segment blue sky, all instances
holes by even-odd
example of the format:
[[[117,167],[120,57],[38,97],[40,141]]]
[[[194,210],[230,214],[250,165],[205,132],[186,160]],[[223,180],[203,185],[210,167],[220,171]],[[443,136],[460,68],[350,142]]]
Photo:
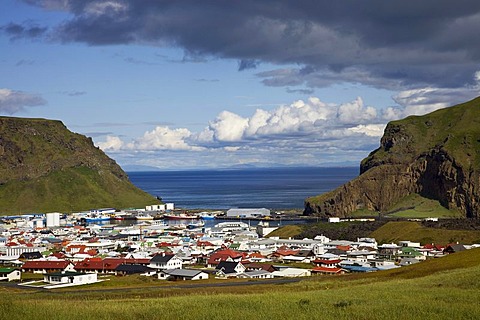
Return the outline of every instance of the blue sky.
[[[122,165],[144,165],[167,169],[213,168],[249,165],[259,166],[304,165],[326,166],[356,164],[378,145],[386,122],[414,114],[422,114],[479,96],[480,44],[475,40],[480,23],[480,5],[475,2],[419,1],[345,1],[334,5],[329,1],[252,1],[230,2],[211,1],[55,0],[4,0],[0,13],[0,115],[60,119],[71,130],[92,137],[96,144]]]

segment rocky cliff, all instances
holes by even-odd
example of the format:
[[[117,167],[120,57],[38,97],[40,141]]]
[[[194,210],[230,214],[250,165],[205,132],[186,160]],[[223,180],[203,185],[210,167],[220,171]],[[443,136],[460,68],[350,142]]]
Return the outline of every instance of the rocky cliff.
[[[460,211],[467,217],[479,217],[480,213],[480,97],[466,103],[436,111],[425,116],[413,116],[389,123],[386,128],[379,148],[362,161],[360,167],[360,175],[355,179],[328,193],[306,199],[304,213],[308,215],[335,216],[345,217],[360,209],[367,209],[374,212],[384,212],[397,202],[412,193],[417,193],[424,197],[437,200],[446,208]]]
[[[40,119],[29,119],[5,117],[0,117],[0,214],[32,212],[85,210],[101,207],[113,207],[122,208],[134,206],[141,206],[158,202],[155,198],[140,190],[130,183],[126,174],[115,162],[94,146],[92,140],[82,135],[71,132],[59,121]]]

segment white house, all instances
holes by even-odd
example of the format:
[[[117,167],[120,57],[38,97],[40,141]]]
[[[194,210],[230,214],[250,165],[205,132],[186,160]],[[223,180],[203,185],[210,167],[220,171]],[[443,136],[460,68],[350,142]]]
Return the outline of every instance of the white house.
[[[251,271],[248,271],[237,275],[238,278],[253,279],[265,279],[274,278],[274,276],[272,273],[265,270],[255,270]]]
[[[158,254],[151,258],[149,266],[148,267],[156,269],[181,269],[182,267],[182,259],[179,258],[175,255],[170,255],[163,253],[162,254]]]
[[[21,271],[15,268],[0,268],[0,281],[9,281],[20,280],[21,278]]]
[[[276,277],[302,277],[311,276],[311,271],[310,269],[292,268],[282,268],[282,269],[272,272],[272,274]]]
[[[236,277],[237,275],[245,272],[246,268],[241,262],[237,261],[238,262],[232,261],[221,261],[216,267],[216,275],[219,277]]]
[[[173,269],[167,270],[168,269],[159,271],[158,275],[158,279],[165,280],[199,280],[208,279],[209,275],[205,272],[200,270],[180,269]]]
[[[44,274],[44,282],[52,284],[60,284],[79,285],[88,284],[97,282],[97,273],[87,273],[75,272],[65,271],[67,272],[48,273]]]

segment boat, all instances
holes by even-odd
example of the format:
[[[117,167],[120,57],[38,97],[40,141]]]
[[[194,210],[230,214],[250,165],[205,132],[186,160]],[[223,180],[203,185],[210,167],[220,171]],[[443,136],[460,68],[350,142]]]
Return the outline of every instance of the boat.
[[[136,220],[153,220],[154,218],[154,217],[148,214],[141,213],[136,216]]]
[[[111,217],[108,215],[88,215],[81,219],[85,219],[85,222],[89,223],[96,222],[106,221],[110,221]]]
[[[177,220],[194,220],[199,219],[199,216],[197,215],[190,215],[183,213],[177,215],[175,214],[164,214],[163,217],[164,219]]]
[[[200,220],[201,221],[189,223],[187,226],[187,229],[194,229],[203,227],[205,224],[205,222]]]
[[[202,212],[198,213],[198,215],[201,219],[206,220],[214,220],[217,216],[218,214],[222,213],[221,211],[219,212]]]

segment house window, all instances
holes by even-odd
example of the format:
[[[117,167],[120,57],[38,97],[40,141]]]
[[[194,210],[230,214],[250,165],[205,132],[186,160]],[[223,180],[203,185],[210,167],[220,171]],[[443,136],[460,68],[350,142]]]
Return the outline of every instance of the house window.
[[[56,276],[52,276],[51,278],[50,276],[50,281],[53,282],[60,282],[61,280],[61,278]]]

